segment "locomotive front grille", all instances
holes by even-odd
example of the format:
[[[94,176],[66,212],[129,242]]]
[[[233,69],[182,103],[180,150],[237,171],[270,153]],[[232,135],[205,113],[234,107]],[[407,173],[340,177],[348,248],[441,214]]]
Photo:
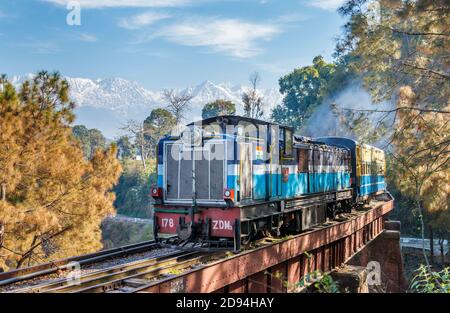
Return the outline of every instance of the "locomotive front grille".
[[[223,195],[223,191],[225,187],[225,165],[226,160],[225,145],[223,141],[205,142],[202,147],[194,147],[185,145],[182,143],[168,143],[165,145],[164,172],[165,202],[177,204],[190,205],[193,203],[194,193],[193,185],[195,180],[195,199],[198,205],[207,204],[224,205]]]

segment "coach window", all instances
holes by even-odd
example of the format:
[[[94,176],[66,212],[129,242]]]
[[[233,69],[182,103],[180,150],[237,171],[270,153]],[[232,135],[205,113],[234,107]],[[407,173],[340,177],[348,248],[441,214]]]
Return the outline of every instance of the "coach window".
[[[318,165],[317,172],[319,173],[323,171],[323,151],[320,147],[317,151],[317,162],[316,164]]]
[[[339,172],[340,170],[340,163],[342,158],[341,157],[341,151],[336,149],[333,152],[332,162],[333,164],[333,172]]]
[[[284,133],[285,151],[285,156],[292,156],[293,148],[293,135],[291,130],[285,129]]]
[[[346,157],[345,162],[346,160],[345,166],[346,164],[346,171],[350,172],[351,174],[352,172],[351,155],[346,152],[345,155]]]
[[[333,170],[333,152],[332,150],[328,150],[327,153],[327,163],[328,167],[327,171],[332,172]]]
[[[331,159],[331,155],[330,150],[327,150],[324,152],[325,156],[325,171],[328,172],[330,171],[331,161],[330,163]]]
[[[317,148],[313,150],[313,160],[314,172],[318,173],[321,168],[320,159],[320,153],[318,148]]]
[[[298,157],[299,163],[298,170],[300,173],[304,173],[308,172],[308,161],[309,157],[308,154],[308,150],[306,149],[300,148],[302,149],[298,149]]]

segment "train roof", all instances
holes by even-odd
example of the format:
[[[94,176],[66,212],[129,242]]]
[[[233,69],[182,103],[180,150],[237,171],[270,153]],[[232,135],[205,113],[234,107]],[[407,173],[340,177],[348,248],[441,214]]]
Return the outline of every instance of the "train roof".
[[[286,128],[293,131],[294,129],[295,128],[289,126],[283,125],[276,123],[258,119],[252,118],[236,115],[225,115],[221,116],[216,116],[190,123],[186,126],[190,126],[203,123],[206,124],[214,122],[218,122],[223,123],[230,125],[236,125],[240,122],[243,121],[254,124],[258,125],[277,125],[281,127]]]
[[[346,143],[356,147],[358,145],[366,148],[373,149],[381,151],[383,151],[383,150],[377,147],[359,142],[353,139],[348,138],[344,137],[328,136],[324,136],[326,137],[321,137],[315,138],[315,140],[320,141],[326,141],[330,140],[334,141],[339,144],[343,144]]]

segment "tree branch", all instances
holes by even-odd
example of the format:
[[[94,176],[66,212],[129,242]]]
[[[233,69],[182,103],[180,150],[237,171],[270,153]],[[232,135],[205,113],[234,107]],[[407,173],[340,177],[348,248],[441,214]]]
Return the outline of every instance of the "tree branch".
[[[390,27],[389,29],[394,32],[396,33],[403,34],[411,36],[422,36],[420,35],[427,36],[450,36],[450,33],[443,33],[425,32],[412,32],[401,30],[400,30]]]
[[[55,233],[51,235],[44,240],[41,240],[40,242],[33,245],[32,245],[30,249],[23,254],[22,253],[21,258],[18,262],[16,268],[19,268],[26,259],[26,258],[30,256],[35,249],[43,244],[44,242],[49,240],[55,237],[60,235],[73,227],[70,225]]]
[[[435,109],[426,109],[411,107],[399,107],[391,110],[387,110],[367,109],[357,109],[345,108],[341,108],[341,110],[348,111],[358,112],[377,113],[393,113],[398,111],[407,110],[413,111],[428,112],[443,114],[450,114],[450,111],[439,110]]]

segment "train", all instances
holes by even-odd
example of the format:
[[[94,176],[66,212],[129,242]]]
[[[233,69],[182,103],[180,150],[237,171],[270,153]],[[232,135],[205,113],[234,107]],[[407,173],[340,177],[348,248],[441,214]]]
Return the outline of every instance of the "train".
[[[321,224],[343,212],[351,212],[352,208],[386,191],[385,175],[386,165],[383,150],[347,138],[330,137],[309,138],[295,135],[293,128],[262,120],[233,115],[213,117],[189,124],[177,135],[168,134],[159,141],[157,147],[157,182],[150,191],[154,201],[154,235],[156,240],[174,235],[182,242],[193,242],[205,247],[227,247],[239,251],[259,236],[284,236],[288,234],[299,233]]]

